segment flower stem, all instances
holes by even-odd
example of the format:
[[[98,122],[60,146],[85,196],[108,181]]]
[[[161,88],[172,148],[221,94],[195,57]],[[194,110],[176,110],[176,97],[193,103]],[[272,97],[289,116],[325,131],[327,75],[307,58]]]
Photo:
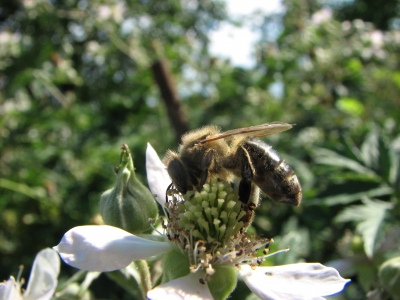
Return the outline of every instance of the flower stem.
[[[150,273],[148,265],[146,260],[137,260],[139,261],[135,261],[134,263],[138,270],[140,274],[141,281],[140,283],[144,299],[147,299],[146,295],[148,291],[150,291],[152,288]]]

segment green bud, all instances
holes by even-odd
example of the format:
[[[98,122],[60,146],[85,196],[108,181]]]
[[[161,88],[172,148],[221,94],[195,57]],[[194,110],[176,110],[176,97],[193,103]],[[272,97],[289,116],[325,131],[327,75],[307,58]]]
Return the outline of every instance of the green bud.
[[[362,237],[358,235],[354,235],[351,240],[351,245],[350,243],[351,249],[354,253],[359,254],[364,253],[364,243]]]
[[[121,228],[134,234],[142,233],[150,228],[149,218],[153,219],[157,218],[158,212],[157,204],[150,190],[139,181],[136,176],[131,154],[128,147],[125,143],[122,148],[120,160],[120,165],[116,168],[117,180],[114,188],[106,191],[101,195],[100,202],[100,211],[105,224]]]
[[[385,290],[392,296],[395,297],[392,299],[400,299],[400,256],[393,258],[388,260],[380,266],[379,271],[379,275],[380,281]]]

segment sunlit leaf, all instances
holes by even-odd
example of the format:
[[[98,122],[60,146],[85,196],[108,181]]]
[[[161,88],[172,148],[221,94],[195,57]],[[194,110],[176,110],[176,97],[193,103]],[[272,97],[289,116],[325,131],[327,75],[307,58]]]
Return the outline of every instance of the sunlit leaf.
[[[346,152],[350,155],[353,160],[361,161],[361,153],[357,146],[356,146],[354,142],[348,134],[347,134],[343,136],[343,145],[345,146]]]
[[[358,162],[338,154],[336,152],[326,149],[319,148],[314,150],[315,160],[317,163],[322,164],[334,166],[339,168],[343,168],[351,170],[372,177],[379,178],[373,170],[362,165]]]
[[[392,187],[382,186],[375,189],[370,190],[357,193],[347,194],[347,193],[321,198],[316,198],[308,200],[303,202],[303,205],[324,205],[331,206],[345,204],[349,204],[359,200],[363,197],[367,197],[372,198],[384,196],[389,195],[393,193]]]
[[[397,73],[396,71],[393,77],[393,80],[398,87],[400,88],[400,72],[398,71]]]
[[[347,63],[347,67],[349,67],[352,71],[357,72],[361,71],[363,66],[361,62],[358,58],[351,58]]]
[[[379,135],[376,129],[369,131],[361,147],[361,152],[363,161],[366,166],[372,169],[377,169],[379,161]]]
[[[356,224],[356,230],[362,235],[364,242],[364,249],[367,256],[371,258],[373,257],[375,248],[375,244],[378,232],[385,218],[387,210],[392,209],[392,204],[377,200],[371,200],[367,198],[363,199],[364,204],[360,205],[357,205],[345,208],[335,219],[336,222],[352,222]]]
[[[359,116],[363,114],[365,110],[364,105],[358,100],[354,98],[339,98],[336,103],[336,107],[340,110],[354,116]]]
[[[389,152],[391,164],[391,167],[389,175],[389,182],[395,186],[399,191],[400,185],[400,175],[399,177],[400,169],[400,137],[398,137],[398,138],[392,141],[390,145]]]
[[[400,256],[398,256],[388,260],[381,265],[379,269],[379,277],[382,284],[385,289],[395,298],[392,299],[399,299],[400,291]]]

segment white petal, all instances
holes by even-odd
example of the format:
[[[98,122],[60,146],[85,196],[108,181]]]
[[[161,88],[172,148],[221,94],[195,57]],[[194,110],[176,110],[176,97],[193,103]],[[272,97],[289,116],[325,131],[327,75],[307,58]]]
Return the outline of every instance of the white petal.
[[[39,252],[36,257],[34,261],[28,284],[27,289],[24,293],[24,299],[31,300],[46,300],[51,299],[57,286],[57,279],[59,274],[60,268],[60,260],[57,252],[52,249],[48,248]]]
[[[161,206],[164,206],[166,199],[166,191],[168,187],[172,181],[168,173],[165,165],[161,161],[153,147],[148,143],[146,153],[146,164],[147,178],[151,192],[156,195],[156,199]]]
[[[0,283],[0,299],[3,300],[22,300],[22,296],[20,292],[20,289],[19,284],[16,283],[14,277],[10,276],[9,280],[8,280],[4,283]]]
[[[119,228],[106,225],[94,225],[92,226],[82,226],[76,227],[68,231],[63,237],[59,245],[53,248],[59,252],[62,259],[68,264],[77,268],[89,271],[111,271],[123,268],[130,264],[133,261],[165,253],[173,248],[168,242],[158,242],[145,239],[135,236]]]
[[[195,273],[191,273],[183,277],[174,280],[164,284],[158,286],[152,290],[147,293],[147,299],[152,300],[213,300],[212,296],[208,287],[207,284],[200,284],[199,279],[205,277],[205,272],[197,272]]]
[[[258,267],[253,271],[249,265],[242,265],[239,274],[248,286],[256,295],[262,299],[323,299],[322,296],[326,296],[338,293],[343,290],[346,283],[350,281],[342,278],[334,268],[324,266],[318,263],[301,263],[270,267]]]

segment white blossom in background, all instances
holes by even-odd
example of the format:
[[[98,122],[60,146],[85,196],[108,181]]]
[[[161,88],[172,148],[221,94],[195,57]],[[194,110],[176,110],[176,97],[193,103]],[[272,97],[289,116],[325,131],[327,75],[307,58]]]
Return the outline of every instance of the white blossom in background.
[[[375,30],[368,32],[368,39],[371,45],[370,47],[371,55],[375,55],[378,58],[384,60],[387,56],[387,54],[384,48],[385,45],[384,36],[383,32],[379,30]]]
[[[60,260],[57,252],[52,249],[48,248],[39,252],[36,257],[33,264],[32,269],[26,290],[21,294],[21,286],[23,282],[19,280],[16,281],[12,276],[5,282],[0,284],[0,300],[47,300],[51,299],[57,286],[58,278],[60,267]]]
[[[318,25],[323,23],[332,19],[332,10],[329,8],[324,8],[312,14],[311,20],[312,24]]]
[[[116,4],[112,5],[100,5],[97,9],[97,15],[99,20],[102,21],[108,21],[110,20],[118,24],[122,22],[124,19],[124,12],[127,10],[125,2],[119,0]]]
[[[22,49],[22,45],[21,40],[22,42],[23,36],[19,33],[17,33],[5,31],[1,31],[0,34],[0,43],[1,47],[0,56],[0,69],[3,70],[11,63],[7,61],[9,57],[15,57],[20,55]]]

